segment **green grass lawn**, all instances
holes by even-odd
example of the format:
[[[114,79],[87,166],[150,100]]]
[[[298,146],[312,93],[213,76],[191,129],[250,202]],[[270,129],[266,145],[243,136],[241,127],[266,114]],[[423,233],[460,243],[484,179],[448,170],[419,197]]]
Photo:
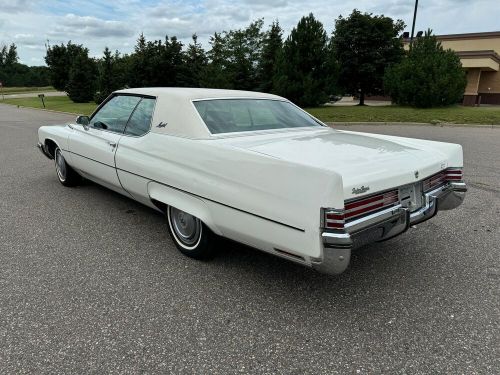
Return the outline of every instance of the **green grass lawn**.
[[[45,102],[46,108],[47,109],[78,114],[82,114],[87,115],[91,114],[97,105],[93,102],[87,103],[75,103],[70,100],[67,96],[54,96],[52,97],[48,96],[44,98]],[[33,98],[19,98],[0,100],[0,103],[10,104],[22,106],[26,107],[39,108],[44,109],[41,100],[37,97]]]
[[[44,87],[3,87],[0,91],[2,93],[5,95],[11,94],[15,94],[39,92],[43,92],[56,91],[52,86],[46,86]]]
[[[306,108],[307,111],[319,119],[325,122],[395,122],[446,123],[469,124],[491,124],[500,125],[500,107],[470,107],[454,106],[442,108],[422,109],[418,109],[409,107],[391,106],[347,106],[343,107],[339,106],[324,106],[326,107]]]

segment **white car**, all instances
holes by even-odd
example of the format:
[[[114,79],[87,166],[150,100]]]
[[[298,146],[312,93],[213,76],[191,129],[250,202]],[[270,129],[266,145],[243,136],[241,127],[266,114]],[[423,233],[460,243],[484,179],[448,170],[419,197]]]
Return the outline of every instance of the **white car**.
[[[38,132],[40,149],[49,159],[54,159],[58,179],[64,186],[73,186],[86,178],[165,213],[172,238],[180,251],[193,258],[206,258],[212,255],[216,236],[222,236],[330,274],[342,273],[348,266],[352,250],[364,244],[390,239],[404,232],[412,225],[431,218],[439,211],[454,208],[462,203],[467,189],[462,176],[463,156],[461,145],[383,135],[334,130],[283,98],[270,94],[225,90],[172,88],[140,88],[116,91],[90,116],[80,116],[72,124],[41,127]]]

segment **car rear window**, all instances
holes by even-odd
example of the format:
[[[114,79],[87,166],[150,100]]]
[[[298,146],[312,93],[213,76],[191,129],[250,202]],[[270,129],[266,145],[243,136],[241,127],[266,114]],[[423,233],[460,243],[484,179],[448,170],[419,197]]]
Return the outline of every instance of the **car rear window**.
[[[266,99],[211,99],[209,100],[201,100],[193,102],[195,107],[208,128],[212,134],[253,131],[274,129],[322,126],[315,119],[308,114],[287,101]]]

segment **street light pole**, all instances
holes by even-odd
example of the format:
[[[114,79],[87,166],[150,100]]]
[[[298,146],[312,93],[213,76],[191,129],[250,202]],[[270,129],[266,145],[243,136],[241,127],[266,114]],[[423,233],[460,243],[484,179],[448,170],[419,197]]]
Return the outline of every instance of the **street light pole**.
[[[418,0],[415,0],[415,5],[413,19],[411,34],[410,43],[410,49],[411,49],[413,41],[414,35],[415,25],[417,12],[418,4]]]

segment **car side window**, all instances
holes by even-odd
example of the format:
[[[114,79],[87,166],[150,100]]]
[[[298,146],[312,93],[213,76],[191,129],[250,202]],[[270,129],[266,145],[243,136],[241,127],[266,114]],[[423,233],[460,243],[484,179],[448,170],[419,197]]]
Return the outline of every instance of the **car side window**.
[[[110,99],[101,109],[94,115],[90,121],[89,126],[93,127],[97,129],[101,129],[118,133],[123,133],[126,125],[134,109],[141,99],[141,97],[125,95],[118,95]]]
[[[125,134],[135,136],[139,136],[143,135],[149,131],[152,119],[155,102],[155,99],[151,98],[142,98],[141,102],[137,105],[128,122],[125,129]]]

